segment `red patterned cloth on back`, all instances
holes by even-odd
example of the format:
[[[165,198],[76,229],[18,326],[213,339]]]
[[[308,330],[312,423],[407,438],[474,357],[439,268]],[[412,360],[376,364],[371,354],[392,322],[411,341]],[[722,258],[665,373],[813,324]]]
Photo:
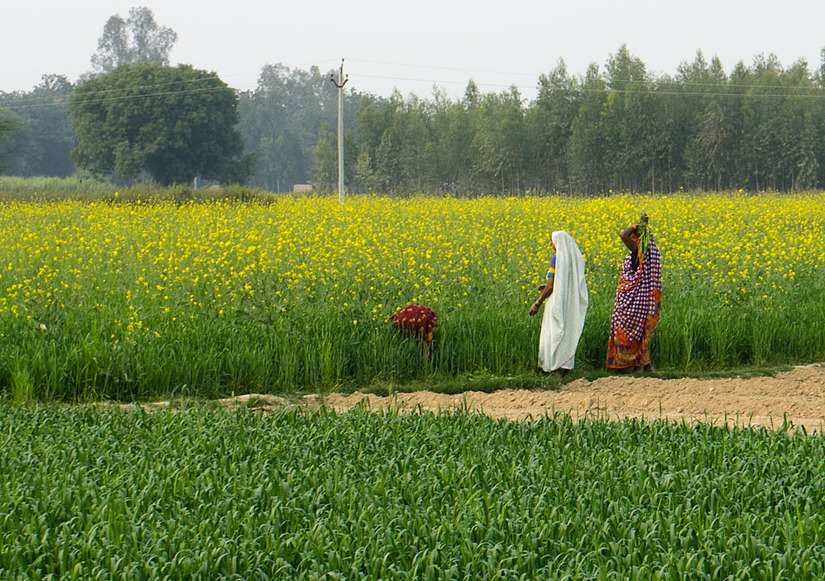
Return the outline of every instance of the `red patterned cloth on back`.
[[[413,303],[406,306],[387,319],[392,322],[393,326],[409,333],[428,344],[432,341],[433,335],[437,326],[437,316],[429,307],[422,305]]]

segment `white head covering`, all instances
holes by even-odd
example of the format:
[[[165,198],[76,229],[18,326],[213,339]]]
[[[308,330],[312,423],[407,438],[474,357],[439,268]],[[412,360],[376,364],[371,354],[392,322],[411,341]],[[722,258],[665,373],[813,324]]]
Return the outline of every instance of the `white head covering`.
[[[584,324],[589,298],[585,275],[585,262],[579,247],[570,235],[564,231],[554,231],[551,236],[556,249],[556,259],[553,291],[547,302],[543,316],[539,347],[539,365],[546,371],[551,371],[561,368],[572,369],[574,365],[574,357]]]

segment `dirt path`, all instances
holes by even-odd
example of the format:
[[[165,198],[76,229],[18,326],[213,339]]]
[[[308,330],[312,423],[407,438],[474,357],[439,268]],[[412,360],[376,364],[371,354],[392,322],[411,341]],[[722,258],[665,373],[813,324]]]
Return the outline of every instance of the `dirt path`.
[[[434,411],[453,409],[464,405],[497,418],[523,419],[557,411],[570,413],[575,417],[594,415],[611,418],[638,417],[710,422],[720,425],[726,421],[731,424],[781,428],[786,418],[798,427],[803,425],[809,433],[821,431],[825,425],[825,363],[797,367],[770,377],[715,379],[667,379],[615,376],[589,381],[582,379],[567,384],[557,391],[503,390],[491,393],[471,392],[455,395],[446,395],[429,392],[400,393],[390,397],[381,397],[357,392],[349,395],[331,394],[324,399],[325,404],[339,411],[345,411],[366,399],[373,410],[395,407],[407,410],[421,409]],[[296,403],[272,396],[249,395],[222,402],[240,404],[252,398],[261,409]],[[320,404],[317,396],[306,396],[297,404],[312,408]]]

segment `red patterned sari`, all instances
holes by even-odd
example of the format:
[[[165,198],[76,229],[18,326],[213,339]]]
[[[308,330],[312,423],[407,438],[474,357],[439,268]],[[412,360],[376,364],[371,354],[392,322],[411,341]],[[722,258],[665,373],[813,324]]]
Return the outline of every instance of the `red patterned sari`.
[[[650,340],[659,318],[661,303],[661,256],[651,233],[650,243],[644,254],[638,253],[638,267],[634,268],[633,253],[628,254],[622,262],[620,277],[617,289],[609,339],[606,364],[607,368],[622,369],[634,367],[644,367],[651,364],[649,345]]]

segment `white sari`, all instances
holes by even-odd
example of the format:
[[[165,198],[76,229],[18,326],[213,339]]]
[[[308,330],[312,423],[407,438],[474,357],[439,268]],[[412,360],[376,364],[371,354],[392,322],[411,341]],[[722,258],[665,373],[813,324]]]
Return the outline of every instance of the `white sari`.
[[[539,366],[545,371],[549,372],[559,369],[573,369],[576,349],[583,329],[589,298],[585,275],[585,262],[578,246],[571,236],[563,231],[554,231],[551,237],[556,248],[556,258],[554,284],[552,293],[545,304],[539,343]]]

